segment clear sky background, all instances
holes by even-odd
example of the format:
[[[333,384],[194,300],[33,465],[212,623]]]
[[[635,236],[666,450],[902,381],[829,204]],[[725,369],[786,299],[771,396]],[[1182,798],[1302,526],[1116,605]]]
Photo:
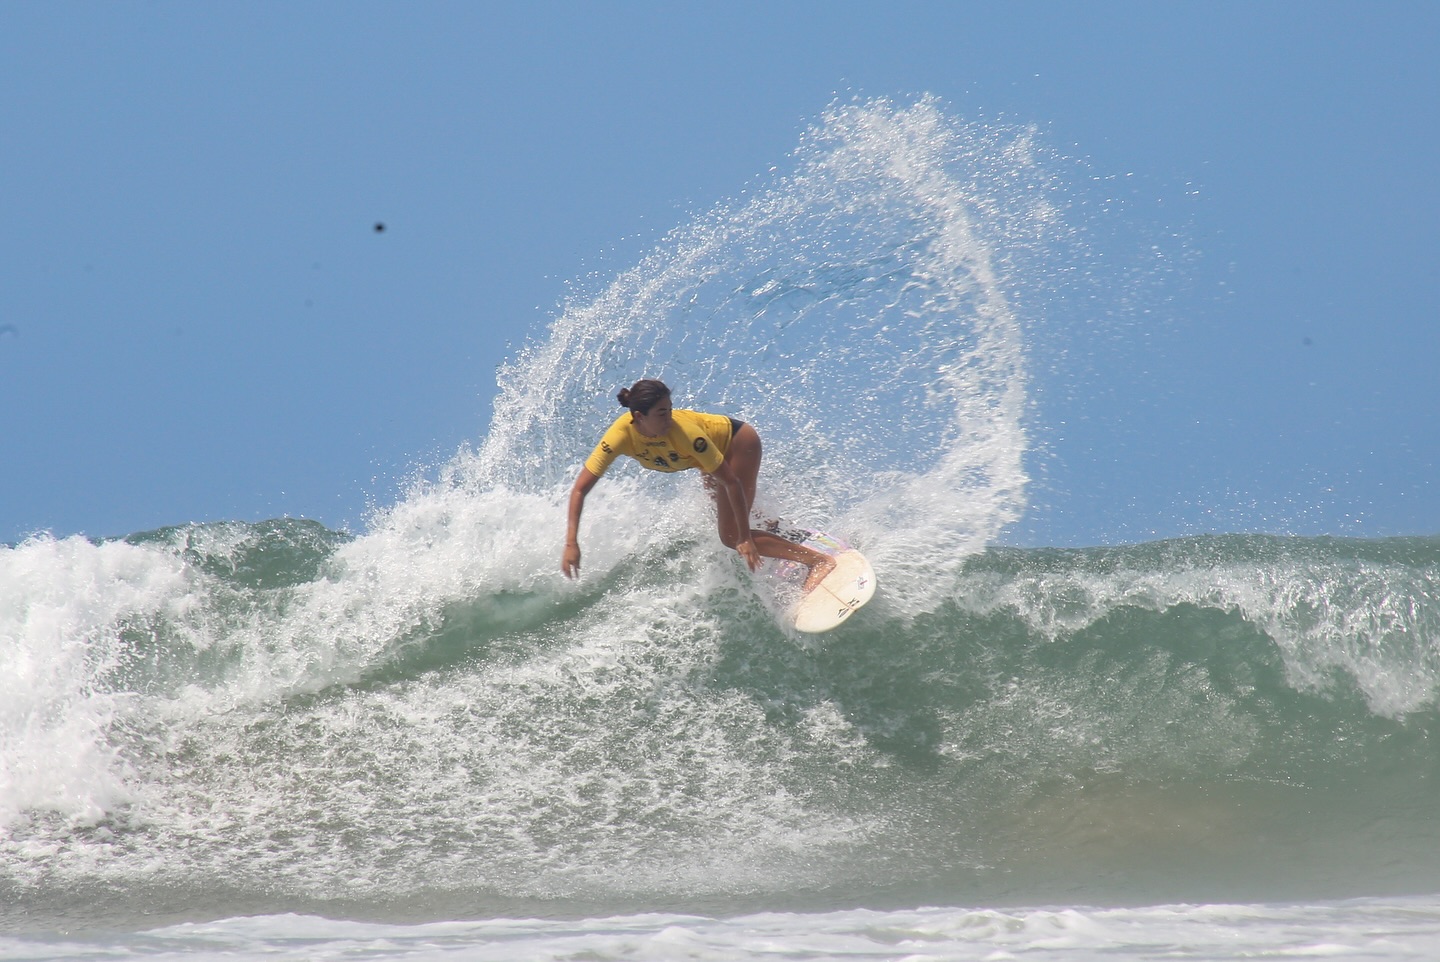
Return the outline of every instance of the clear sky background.
[[[1067,337],[1065,366],[1038,373],[1034,508],[1012,536],[1019,543],[1084,544],[1236,529],[1369,536],[1440,533],[1440,269],[1440,3],[1275,3],[783,3],[95,2],[0,0],[0,543],[40,530],[104,537],[186,522],[300,516],[363,531],[368,505],[392,503],[403,480],[482,436],[490,417],[496,366],[543,329],[572,283],[630,267],[669,230],[783,164],[804,130],[836,98],[933,94],[964,120],[1037,125],[1044,143],[1075,163],[1078,191],[1122,191],[1125,215],[1096,231],[1128,251],[1155,243],[1185,252],[1171,271],[1147,279],[1156,314],[1113,325],[1102,338]]]

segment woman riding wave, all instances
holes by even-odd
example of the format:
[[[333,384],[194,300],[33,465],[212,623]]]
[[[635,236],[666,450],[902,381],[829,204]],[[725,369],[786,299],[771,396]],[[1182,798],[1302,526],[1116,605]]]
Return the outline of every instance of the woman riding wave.
[[[810,567],[804,590],[811,590],[836,566],[832,557],[769,532],[753,529],[749,523],[762,456],[761,439],[752,425],[724,415],[672,409],[670,388],[658,380],[643,379],[616,394],[620,405],[630,410],[611,425],[580,470],[570,493],[566,542],[562,556],[562,572],[571,579],[578,575],[581,561],[578,530],[586,496],[618,456],[626,454],[652,470],[674,472],[698,467],[716,508],[719,537],[722,543],[738,552],[752,572],[758,568],[761,556],[791,561]]]

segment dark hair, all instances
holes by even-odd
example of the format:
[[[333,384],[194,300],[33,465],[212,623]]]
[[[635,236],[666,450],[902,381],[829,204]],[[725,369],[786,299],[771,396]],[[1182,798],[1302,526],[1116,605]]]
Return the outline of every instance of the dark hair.
[[[629,389],[621,389],[616,396],[620,405],[645,416],[656,404],[670,396],[671,391],[663,382],[652,379],[643,379],[636,381]]]

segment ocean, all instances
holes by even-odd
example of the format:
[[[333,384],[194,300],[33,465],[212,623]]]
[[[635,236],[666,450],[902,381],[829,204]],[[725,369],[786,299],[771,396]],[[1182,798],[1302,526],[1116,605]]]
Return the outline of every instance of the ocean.
[[[1048,256],[1075,236],[1033,130],[964,125],[928,99],[837,104],[808,132],[786,168],[666,236],[643,262],[567,299],[551,324],[501,369],[490,429],[351,533],[300,518],[184,524],[110,539],[39,534],[0,549],[0,959],[1050,959],[1315,957],[1428,960],[1440,952],[1440,643],[1440,537],[1362,539],[1234,532],[1101,546],[1017,547],[1006,539],[1027,511],[1036,409],[1031,391]],[[667,379],[679,405],[731,413],[755,424],[766,441],[762,508],[845,537],[871,557],[881,588],[874,601],[833,633],[804,637],[786,627],[784,583],[749,571],[719,543],[700,484],[616,467],[590,497],[582,530],[584,577],[571,583],[558,574],[568,481],[616,409],[613,391],[643,374]]]

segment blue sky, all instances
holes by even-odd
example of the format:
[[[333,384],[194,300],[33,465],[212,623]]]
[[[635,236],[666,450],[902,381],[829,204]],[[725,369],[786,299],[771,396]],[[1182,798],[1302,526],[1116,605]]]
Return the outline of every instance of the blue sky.
[[[1093,228],[1125,252],[1156,243],[1184,253],[1144,294],[1157,310],[1089,340],[1067,336],[1065,366],[1037,385],[1034,508],[1012,537],[1022,543],[1081,544],[1238,529],[1373,536],[1440,533],[1437,363],[1440,359],[1440,110],[1440,6],[1432,3],[675,3],[77,2],[11,2],[0,4],[0,393],[8,415],[0,441],[0,542],[40,530],[108,537],[177,523],[292,515],[362,530],[368,505],[395,500],[400,482],[482,435],[490,416],[496,366],[543,328],[572,284],[629,267],[669,230],[783,163],[803,131],[835,98],[936,94],[961,119],[1037,126],[1047,146],[1070,160],[1090,211],[1115,192],[1124,213]]]

